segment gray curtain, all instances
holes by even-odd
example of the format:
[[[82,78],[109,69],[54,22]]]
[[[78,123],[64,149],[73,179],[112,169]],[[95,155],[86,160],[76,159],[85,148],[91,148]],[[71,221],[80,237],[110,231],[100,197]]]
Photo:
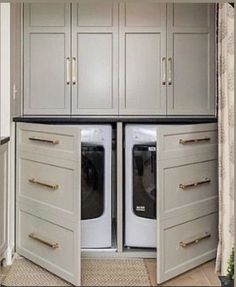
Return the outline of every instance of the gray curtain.
[[[219,4],[218,17],[218,98],[219,106],[218,111],[219,127],[219,241],[216,264],[216,270],[221,272],[224,276],[227,272],[227,262],[231,252],[234,242],[234,10],[232,6],[226,3]]]

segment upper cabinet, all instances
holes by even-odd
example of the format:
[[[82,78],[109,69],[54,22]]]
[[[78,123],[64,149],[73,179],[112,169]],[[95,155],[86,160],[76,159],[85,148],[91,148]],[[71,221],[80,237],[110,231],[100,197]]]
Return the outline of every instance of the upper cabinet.
[[[36,4],[28,4],[24,5],[24,114],[37,114],[41,115],[50,114],[70,114],[70,86],[67,80],[69,71],[67,69],[67,60],[70,56],[70,4],[52,4],[44,3]]]
[[[159,116],[173,115],[192,116],[211,116],[215,114],[215,13],[214,4],[167,4],[155,3],[151,1],[119,3],[111,1],[81,1],[71,4],[57,3],[24,4],[24,115],[61,115],[70,114],[87,116],[94,115],[114,115]]]
[[[84,115],[103,114],[118,114],[118,4],[110,2],[82,2],[72,5],[72,71],[73,75],[72,100],[72,113]]]
[[[151,3],[129,2],[120,4],[120,53],[119,57],[120,71],[120,85],[119,89],[120,93],[120,105],[119,110],[120,114],[129,115],[166,115],[166,93],[165,82],[163,78],[165,72],[166,42],[166,4]]]
[[[167,115],[214,115],[215,111],[215,34],[214,5],[210,4],[167,4],[167,11],[167,82],[167,102],[168,106],[167,111]]]

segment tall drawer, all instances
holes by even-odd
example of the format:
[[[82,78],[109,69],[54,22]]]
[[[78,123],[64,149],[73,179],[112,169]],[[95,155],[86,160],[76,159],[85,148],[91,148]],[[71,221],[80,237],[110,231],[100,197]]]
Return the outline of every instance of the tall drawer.
[[[163,126],[157,130],[157,146],[160,160],[165,159],[179,157],[195,155],[212,152],[214,151],[217,156],[217,141],[218,143],[217,134],[217,126],[214,122],[213,124],[175,125],[167,126]]]
[[[164,250],[157,250],[157,252],[163,252],[165,255],[165,261],[157,264],[163,264],[163,270],[167,279],[175,275],[185,271],[192,267],[192,268],[215,257],[218,239],[217,236],[217,213],[213,213],[203,217],[198,218],[192,221],[186,222],[182,224],[170,227],[164,228],[163,233],[162,240],[163,240],[158,248],[162,249]]]
[[[18,149],[29,152],[34,153],[47,155],[53,157],[64,158],[74,160],[74,155],[78,150],[78,144],[76,140],[78,131],[75,126],[73,129],[73,133],[71,132],[72,128],[68,130],[65,126],[33,124],[19,123],[17,131],[17,143]]]
[[[77,268],[80,256],[76,240],[78,237],[75,231],[67,229],[34,216],[19,208],[18,213],[18,221],[17,244],[17,252],[45,268],[71,282],[76,281],[80,271]]]
[[[76,185],[77,171],[75,162],[52,158],[24,152],[20,152],[18,159],[18,174],[17,195],[25,199],[39,203],[53,209],[57,210],[58,214],[67,213],[73,215],[75,209],[77,188]]]
[[[214,200],[217,205],[218,189],[218,166],[217,159],[214,158],[214,155],[200,155],[193,157],[179,158],[163,161],[158,163],[158,172],[159,190],[161,190],[163,195],[163,199],[158,212],[161,212],[163,217],[169,217],[173,216],[175,217],[180,213],[182,214],[190,211],[194,208],[206,213],[209,212],[209,202]]]

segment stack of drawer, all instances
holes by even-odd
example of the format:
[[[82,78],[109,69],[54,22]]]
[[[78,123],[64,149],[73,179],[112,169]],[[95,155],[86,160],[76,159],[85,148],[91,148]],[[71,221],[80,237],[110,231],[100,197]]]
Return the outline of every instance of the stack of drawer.
[[[218,187],[217,164],[217,128],[216,124],[196,124],[198,125],[174,126],[168,126],[158,129],[157,134],[157,181],[159,193],[157,195],[157,217],[158,225],[157,244],[158,248],[157,253],[159,267],[158,270],[160,281],[164,281],[200,264],[215,257],[217,242],[217,227]]]
[[[80,272],[80,232],[79,228],[80,216],[80,149],[79,132],[78,128],[57,126],[30,124],[19,124],[17,128],[17,241],[17,248],[18,252],[45,268],[75,284],[79,284]]]

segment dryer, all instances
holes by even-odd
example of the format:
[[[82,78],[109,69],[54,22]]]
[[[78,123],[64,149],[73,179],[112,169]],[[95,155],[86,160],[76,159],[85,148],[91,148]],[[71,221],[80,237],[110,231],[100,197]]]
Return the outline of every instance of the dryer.
[[[156,177],[156,130],[157,126],[153,125],[130,125],[125,126],[125,246],[130,247],[156,248],[156,194],[157,190]]]
[[[111,172],[112,150],[112,127],[107,125],[86,125],[80,126],[81,130],[81,196],[82,200],[81,209],[81,217],[82,221],[81,234],[81,246],[83,249],[102,248],[110,248],[112,245],[112,230],[111,207]]]

